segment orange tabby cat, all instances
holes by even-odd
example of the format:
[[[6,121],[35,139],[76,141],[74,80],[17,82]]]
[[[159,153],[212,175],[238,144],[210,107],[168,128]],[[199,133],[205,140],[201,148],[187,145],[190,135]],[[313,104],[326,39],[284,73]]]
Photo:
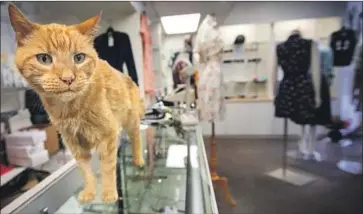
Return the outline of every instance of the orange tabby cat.
[[[99,154],[102,178],[102,201],[107,202],[117,201],[116,176],[116,168],[117,150],[119,143],[118,138],[123,127],[126,131],[132,142],[133,161],[136,166],[142,166],[144,162],[142,155],[141,139],[139,129],[140,119],[144,112],[144,106],[137,86],[130,77],[114,69],[105,61],[99,59],[93,45],[93,39],[97,25],[100,19],[99,15],[77,25],[68,26],[57,24],[42,25],[29,21],[14,5],[9,4],[9,13],[11,24],[16,34],[17,46],[15,61],[19,71],[29,84],[39,95],[52,123],[58,130],[74,157],[84,177],[84,189],[78,196],[79,201],[83,203],[93,200],[96,194],[96,180],[90,165],[91,149],[96,148]]]

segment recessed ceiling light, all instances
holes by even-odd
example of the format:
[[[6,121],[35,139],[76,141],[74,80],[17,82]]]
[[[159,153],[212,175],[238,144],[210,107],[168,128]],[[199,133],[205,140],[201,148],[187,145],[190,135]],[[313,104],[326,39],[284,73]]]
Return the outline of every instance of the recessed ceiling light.
[[[195,32],[198,28],[200,18],[201,14],[200,13],[197,13],[193,14],[186,14],[169,16],[165,16],[161,17],[161,22],[166,34],[176,34],[191,33]]]

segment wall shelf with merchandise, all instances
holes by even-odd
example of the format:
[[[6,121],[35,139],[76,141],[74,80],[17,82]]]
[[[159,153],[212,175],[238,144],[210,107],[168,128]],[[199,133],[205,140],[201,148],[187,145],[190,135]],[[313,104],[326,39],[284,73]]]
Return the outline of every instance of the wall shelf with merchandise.
[[[228,102],[249,101],[266,101],[271,100],[268,93],[270,81],[268,73],[269,75],[269,52],[271,32],[271,28],[270,24],[244,24],[240,25],[233,25],[221,26],[220,29],[225,45],[223,56],[223,61],[221,68],[223,73],[226,90],[226,98]],[[238,35],[243,35],[245,38],[245,43],[241,45],[234,45],[234,41]]]

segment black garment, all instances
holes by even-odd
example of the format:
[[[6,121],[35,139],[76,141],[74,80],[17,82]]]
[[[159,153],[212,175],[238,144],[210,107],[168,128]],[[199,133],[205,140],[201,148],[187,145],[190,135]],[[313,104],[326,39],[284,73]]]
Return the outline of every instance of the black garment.
[[[277,46],[277,50],[278,63],[284,71],[284,77],[279,86],[278,92],[274,102],[275,104],[275,116],[278,117],[289,118],[294,122],[301,125],[310,124],[310,125],[330,123],[330,97],[328,85],[325,78],[322,74],[321,95],[322,101],[321,105],[317,110],[315,107],[315,94],[313,86],[311,74],[309,72],[311,56],[312,41],[304,39],[297,35],[291,35],[287,41]]]
[[[28,89],[30,90],[26,90],[25,95],[25,106],[28,110],[31,116],[31,120],[32,124],[46,124],[50,123],[48,116],[38,95],[34,90]]]
[[[352,60],[355,48],[357,41],[355,31],[351,29],[342,28],[341,30],[332,33],[331,35],[330,42],[330,46],[333,50],[334,66],[345,66],[350,65],[350,64]]]
[[[100,58],[107,61],[111,66],[120,71],[123,72],[122,69],[124,63],[126,63],[127,68],[129,76],[131,77],[134,82],[138,85],[138,78],[136,70],[130,41],[129,37],[126,33],[113,31],[111,28],[107,32],[95,38],[94,46]],[[109,36],[109,32],[112,36],[115,44],[110,48],[108,44]]]

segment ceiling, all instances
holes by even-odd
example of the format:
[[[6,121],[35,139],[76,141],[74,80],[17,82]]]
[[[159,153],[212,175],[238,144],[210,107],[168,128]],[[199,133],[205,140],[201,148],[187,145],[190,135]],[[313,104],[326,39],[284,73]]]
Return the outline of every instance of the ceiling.
[[[123,15],[132,14],[135,10],[134,6],[129,2],[126,1],[122,2],[121,1],[115,2],[84,2],[80,1],[76,2],[62,1],[55,1],[47,2],[41,1],[43,2],[34,2],[39,9],[41,13],[45,13],[49,14],[53,18],[54,15],[63,16],[66,14],[71,14],[82,20],[85,20],[100,13],[102,10],[102,17],[105,19],[111,19],[112,17],[116,17],[121,14]]]
[[[206,14],[214,13],[219,23],[223,23],[225,19],[228,15],[236,2],[229,2],[225,1],[221,2],[213,1],[215,2],[201,1],[197,2],[187,1],[182,2],[172,1],[166,1],[162,2],[156,1],[145,2],[145,9],[151,22],[158,22],[161,16],[165,16],[185,14],[196,13],[201,13],[202,20]]]

